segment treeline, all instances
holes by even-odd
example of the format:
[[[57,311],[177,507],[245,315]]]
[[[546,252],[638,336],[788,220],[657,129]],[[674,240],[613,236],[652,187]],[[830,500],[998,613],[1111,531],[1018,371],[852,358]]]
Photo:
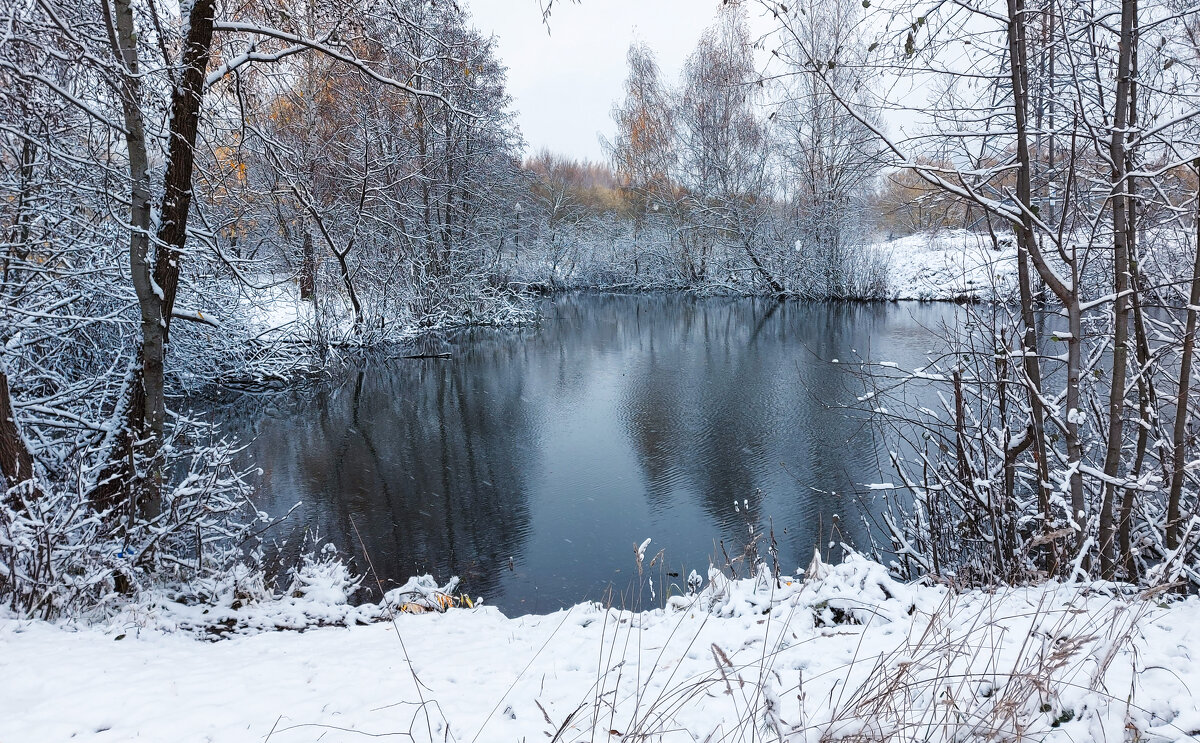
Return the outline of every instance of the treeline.
[[[750,36],[747,3],[720,5],[714,22],[691,53],[677,83],[664,78],[651,48],[637,42],[629,48],[624,98],[613,105],[614,137],[603,142],[609,158],[603,163],[579,162],[544,151],[524,162],[531,193],[518,225],[526,248],[523,256],[514,244],[503,263],[506,278],[553,288],[594,287],[682,288],[699,291],[786,296],[814,299],[870,299],[888,296],[886,257],[872,248],[878,241],[948,228],[984,228],[957,197],[948,198],[909,171],[891,167],[884,148],[869,125],[856,119],[818,77],[766,74],[755,54],[765,43]],[[862,8],[834,4],[828,13],[800,16],[805,26],[773,40],[792,55],[811,42],[857,59],[866,53],[866,42],[853,30]],[[858,87],[862,72],[848,65],[829,69],[830,82],[839,87]]]
[[[614,105],[615,137],[605,143],[612,166],[573,163],[544,152],[526,164],[535,181],[526,228],[534,242],[522,260],[515,251],[505,266],[514,277],[551,286],[614,286],[665,287],[814,298],[883,297],[886,291],[882,262],[862,249],[878,225],[867,215],[876,198],[879,148],[862,125],[831,109],[826,98],[795,86],[765,85],[755,59],[744,5],[722,4],[713,23],[688,58],[678,85],[664,79],[651,49],[636,43],[629,49],[625,97]]]

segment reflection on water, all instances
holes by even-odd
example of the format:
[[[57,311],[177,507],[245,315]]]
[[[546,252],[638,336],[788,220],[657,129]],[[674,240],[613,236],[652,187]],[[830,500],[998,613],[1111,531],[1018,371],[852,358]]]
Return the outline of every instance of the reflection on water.
[[[275,515],[301,504],[277,535],[286,556],[311,532],[336,544],[365,568],[363,545],[385,586],[419,572],[463,576],[465,588],[510,613],[547,610],[588,599],[636,602],[634,545],[652,537],[651,555],[665,549],[665,562],[653,569],[659,601],[666,581],[682,585],[690,569],[703,573],[712,556],[737,555],[754,534],[774,534],[784,570],[806,563],[815,546],[830,542],[835,513],[841,540],[866,541],[856,495],[887,470],[886,456],[871,429],[845,410],[863,390],[849,362],[860,356],[920,367],[940,323],[953,321],[958,311],[950,306],[777,303],[750,299],[700,299],[676,295],[626,296],[566,295],[547,301],[542,325],[521,331],[473,330],[453,339],[453,358],[370,360],[337,385],[233,413],[232,430],[253,441],[245,454],[262,468],[257,505]]]

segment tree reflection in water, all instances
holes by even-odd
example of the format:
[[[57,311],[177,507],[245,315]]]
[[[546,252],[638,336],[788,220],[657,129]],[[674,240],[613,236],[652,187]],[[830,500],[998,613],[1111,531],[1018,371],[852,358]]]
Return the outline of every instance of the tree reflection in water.
[[[858,356],[897,362],[904,368],[921,367],[937,326],[958,316],[952,306],[777,303],[763,300],[666,296],[563,295],[546,301],[541,325],[519,331],[473,330],[452,338],[452,359],[366,359],[335,385],[231,412],[231,424],[253,442],[245,455],[261,467],[260,508],[281,514],[299,500],[302,504],[277,536],[291,555],[307,531],[339,546],[365,566],[353,521],[385,585],[428,571],[440,579],[460,574],[466,589],[511,613],[544,610],[617,591],[619,600],[632,601],[633,545],[652,536],[652,554],[665,548],[666,570],[654,575],[680,584],[693,567],[702,574],[721,543],[734,556],[752,535],[774,528],[783,568],[791,571],[830,539],[834,513],[839,515],[840,540],[867,541],[855,494],[887,472],[886,453],[862,418],[845,411],[863,391],[850,363]]]

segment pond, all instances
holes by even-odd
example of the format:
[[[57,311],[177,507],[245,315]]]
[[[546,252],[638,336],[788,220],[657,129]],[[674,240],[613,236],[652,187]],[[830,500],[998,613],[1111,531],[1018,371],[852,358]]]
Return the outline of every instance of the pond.
[[[870,483],[891,479],[886,447],[863,415],[849,410],[864,390],[855,359],[892,361],[907,369],[923,366],[941,327],[963,316],[953,305],[779,303],[763,299],[703,298],[675,294],[623,295],[567,294],[544,300],[542,323],[519,330],[475,329],[452,337],[449,359],[368,359],[336,383],[236,411],[231,428],[250,442],[244,456],[262,469],[255,503],[275,516],[297,508],[273,533],[275,553],[292,560],[306,540],[334,544],[364,571],[370,561],[386,589],[417,573],[462,577],[464,590],[511,614],[547,611],[589,599],[627,606],[658,605],[667,591],[685,589],[688,574],[739,556],[754,539],[763,555],[773,540],[784,571],[806,566],[814,550],[842,540],[869,547]],[[649,537],[643,575],[639,580],[635,548]]]

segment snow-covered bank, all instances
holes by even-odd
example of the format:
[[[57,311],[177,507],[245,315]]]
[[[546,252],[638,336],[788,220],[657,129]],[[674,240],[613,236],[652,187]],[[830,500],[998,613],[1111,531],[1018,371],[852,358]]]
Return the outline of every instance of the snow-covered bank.
[[[1015,298],[1017,290],[1016,243],[1011,233],[999,233],[997,247],[989,234],[959,229],[917,233],[893,239],[877,236],[855,245],[842,268],[847,282],[834,296],[862,300],[972,301],[1007,301]],[[724,274],[716,270],[700,281],[692,281],[669,271],[636,270],[634,266],[623,263],[620,256],[637,251],[626,244],[622,249],[586,251],[568,261],[532,254],[503,266],[513,285],[544,291],[596,290],[601,291],[693,291],[704,294],[755,295],[773,292],[753,269]],[[819,264],[805,259],[794,265],[791,256],[770,263],[770,270],[785,287],[785,296],[810,297],[824,296],[812,286],[814,271],[820,272]]]
[[[479,298],[479,306],[462,312],[421,318],[409,317],[407,307],[378,308],[370,328],[358,333],[354,328],[351,308],[339,294],[322,303],[318,314],[311,300],[301,300],[296,280],[261,276],[254,287],[243,287],[235,313],[244,319],[247,336],[258,342],[315,343],[366,345],[383,340],[402,343],[423,333],[468,325],[512,325],[530,321],[534,316],[518,296]],[[862,249],[883,267],[886,289],[871,295],[850,298],[933,301],[1008,300],[1016,296],[1016,249],[1011,234],[1001,235],[998,250],[989,235],[962,230],[944,230],[867,243]],[[531,256],[512,268],[511,286],[535,292],[595,290],[602,291],[698,291],[719,294],[737,294],[752,288],[712,282],[698,287],[653,276],[627,275],[607,264],[571,264],[571,269]]]
[[[996,250],[990,236],[959,229],[935,233],[921,233],[879,243],[872,247],[887,263],[888,297],[897,300],[951,301],[968,300],[1005,300],[1016,296],[1016,247],[1011,235],[1003,235]]]
[[[70,631],[42,623],[0,621],[0,692],[7,714],[0,716],[0,740],[351,741],[386,735],[438,741],[620,740],[648,734],[665,741],[745,739],[828,740],[947,740],[1024,738],[1047,741],[1186,741],[1200,733],[1200,666],[1190,656],[1200,644],[1200,602],[1115,598],[1096,587],[1049,585],[992,594],[903,585],[891,580],[882,567],[857,557],[837,567],[815,565],[808,580],[729,582],[715,574],[698,597],[674,597],[666,609],[634,615],[585,604],[552,615],[507,618],[491,607],[397,616],[394,621],[363,626],[266,633],[210,643],[185,634],[126,625]]]
[[[406,304],[381,300],[368,305],[364,327],[355,328],[353,310],[343,296],[336,293],[324,298],[319,304],[301,298],[299,286],[295,278],[257,277],[258,285],[242,288],[235,312],[244,322],[248,337],[257,341],[270,342],[364,346],[380,343],[401,344],[428,333],[469,326],[510,326],[534,319],[525,297],[513,292],[498,292],[485,287],[475,287],[477,293],[447,300],[445,306],[432,308],[419,316]]]

